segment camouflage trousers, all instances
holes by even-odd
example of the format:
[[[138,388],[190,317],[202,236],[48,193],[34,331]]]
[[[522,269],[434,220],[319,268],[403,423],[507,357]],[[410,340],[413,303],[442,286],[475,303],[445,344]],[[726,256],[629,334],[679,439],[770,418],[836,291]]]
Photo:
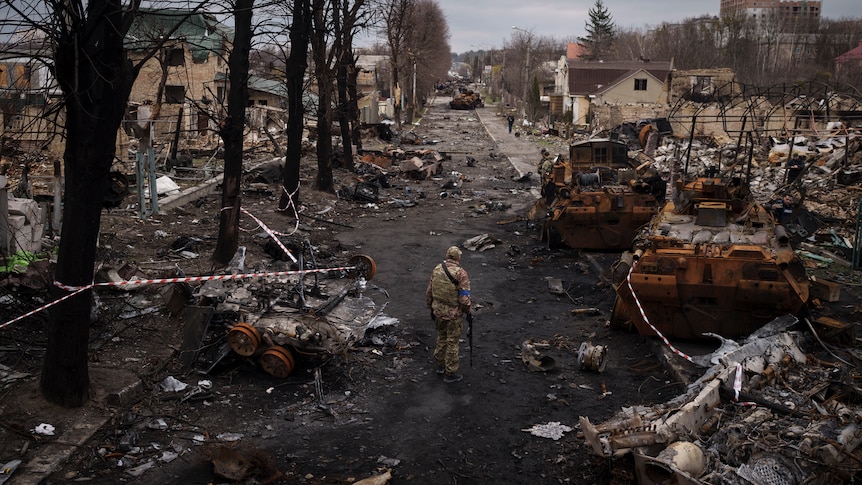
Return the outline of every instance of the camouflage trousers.
[[[463,319],[460,316],[455,319],[445,319],[437,317],[435,321],[437,333],[437,337],[436,346],[434,352],[434,358],[438,366],[443,367],[447,374],[453,374],[459,369],[459,340],[461,335],[463,323]]]

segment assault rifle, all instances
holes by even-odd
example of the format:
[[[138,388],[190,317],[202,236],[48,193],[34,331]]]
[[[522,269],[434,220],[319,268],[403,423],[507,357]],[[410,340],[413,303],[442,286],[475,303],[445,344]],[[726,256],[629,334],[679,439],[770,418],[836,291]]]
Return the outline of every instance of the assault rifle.
[[[473,321],[474,319],[472,313],[469,313],[465,316],[468,323],[467,333],[470,352],[469,359],[471,369],[473,365]]]

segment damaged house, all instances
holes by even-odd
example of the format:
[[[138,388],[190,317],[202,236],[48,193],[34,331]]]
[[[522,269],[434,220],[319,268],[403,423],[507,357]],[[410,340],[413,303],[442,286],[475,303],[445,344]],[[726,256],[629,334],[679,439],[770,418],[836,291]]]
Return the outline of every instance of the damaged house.
[[[388,74],[389,66],[389,57],[385,55],[359,55],[356,60],[357,78],[358,108],[360,112],[360,122],[364,124],[375,124],[380,121],[381,115],[391,118],[394,114],[394,109],[389,94],[388,80],[392,77]]]
[[[129,100],[131,120],[153,119],[171,121],[155,124],[154,129],[156,138],[172,133],[177,129],[176,122],[187,138],[209,141],[214,137],[220,109],[219,100],[224,99],[224,94],[214,87],[214,80],[227,69],[226,61],[232,30],[210,15],[186,10],[160,9],[156,10],[145,10],[137,17],[126,38],[126,43],[133,61],[142,57],[151,46],[165,36],[169,37],[157,54],[144,64],[132,89]],[[149,106],[143,111],[135,112],[138,106]],[[135,136],[128,124],[126,134]]]
[[[563,113],[572,111],[572,124],[579,126],[590,125],[615,126],[627,120],[645,118],[663,117],[667,91],[666,85],[673,63],[665,61],[615,61],[611,62],[595,61],[582,61],[578,59],[567,58],[560,60],[556,69],[554,93],[551,97],[551,106],[557,106]]]
[[[25,32],[3,46],[3,53],[0,59],[0,128],[0,142],[4,148],[12,148],[26,152],[38,152],[44,149],[60,154],[62,147],[58,134],[57,125],[62,125],[62,113],[55,109],[58,105],[55,100],[60,94],[49,68],[41,59],[50,51],[50,46],[45,38],[33,32]]]

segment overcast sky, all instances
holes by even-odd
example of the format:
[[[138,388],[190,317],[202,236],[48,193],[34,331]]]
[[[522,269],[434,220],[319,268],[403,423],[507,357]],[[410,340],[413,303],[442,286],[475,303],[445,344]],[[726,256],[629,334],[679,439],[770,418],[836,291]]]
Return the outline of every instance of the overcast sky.
[[[503,42],[511,38],[513,25],[538,35],[546,35],[561,38],[584,36],[588,10],[595,4],[595,0],[437,0],[446,17],[451,34],[450,45],[453,52],[459,53],[502,46]],[[720,0],[602,0],[616,25],[622,27],[644,28],[658,25],[664,22],[678,22],[685,19],[705,15],[718,15]],[[822,17],[834,19],[862,17],[862,0],[821,0]]]

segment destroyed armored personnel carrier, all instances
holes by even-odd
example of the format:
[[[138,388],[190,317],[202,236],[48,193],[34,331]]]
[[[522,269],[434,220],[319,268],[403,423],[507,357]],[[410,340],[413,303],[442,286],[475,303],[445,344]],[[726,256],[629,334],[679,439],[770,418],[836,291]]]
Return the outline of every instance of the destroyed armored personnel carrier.
[[[647,164],[640,166],[629,159],[626,144],[616,140],[604,138],[581,141],[570,145],[568,161],[556,161],[549,174],[543,174],[542,199],[536,202],[530,212],[530,219],[542,221],[542,239],[551,247],[567,246],[574,249],[611,250],[629,249],[639,229],[650,221],[663,200],[666,184]]]
[[[214,306],[210,312],[211,320],[225,323],[228,328],[220,353],[211,364],[211,368],[230,353],[256,361],[265,372],[277,378],[285,378],[293,371],[299,359],[322,362],[332,356],[346,351],[363,337],[385,306],[375,302],[369,294],[375,286],[367,284],[377,270],[374,261],[366,255],[353,256],[343,267],[329,268],[318,268],[313,257],[306,262],[300,257],[297,264],[306,270],[285,271],[256,280],[218,279],[207,281],[200,291],[201,298]]]
[[[636,239],[633,252],[626,252],[614,268],[614,283],[617,295],[610,323],[619,327],[635,326],[642,335],[653,336],[658,332],[668,338],[701,339],[706,332],[730,338],[747,335],[776,317],[799,312],[808,300],[809,282],[804,266],[792,249],[785,229],[776,223],[770,211],[753,201],[747,182],[742,176],[731,174],[725,177],[680,178],[675,184],[673,196]]]
[[[479,107],[483,107],[484,103],[480,94],[471,90],[462,88],[452,99],[449,104],[451,109],[464,110],[471,110]]]

